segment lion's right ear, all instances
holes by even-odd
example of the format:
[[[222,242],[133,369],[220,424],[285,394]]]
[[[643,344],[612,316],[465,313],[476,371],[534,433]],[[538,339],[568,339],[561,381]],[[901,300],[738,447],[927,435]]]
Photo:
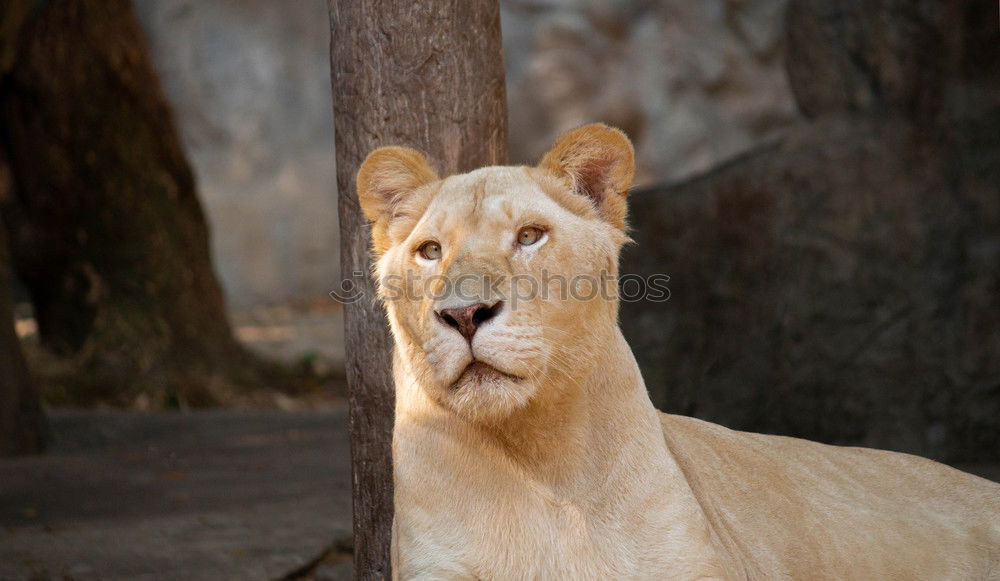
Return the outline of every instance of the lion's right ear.
[[[412,149],[401,147],[382,147],[370,153],[360,167],[356,181],[358,197],[362,211],[371,223],[373,240],[376,253],[381,254],[389,248],[388,228],[396,213],[399,204],[410,194],[422,186],[439,179],[422,154]]]
[[[573,192],[588,199],[604,219],[621,230],[625,230],[627,209],[626,197],[634,176],[635,167],[634,150],[628,137],[619,130],[600,123],[592,123],[567,132],[558,137],[553,147],[540,162],[539,167],[549,171],[561,178]]]

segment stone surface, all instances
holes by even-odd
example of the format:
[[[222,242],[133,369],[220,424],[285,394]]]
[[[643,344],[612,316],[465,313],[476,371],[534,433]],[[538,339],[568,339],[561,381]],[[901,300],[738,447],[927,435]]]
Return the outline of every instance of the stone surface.
[[[869,86],[877,89],[860,101],[806,97],[812,119],[786,132],[781,140],[687,182],[635,192],[631,197],[635,244],[624,252],[623,273],[670,274],[670,303],[626,302],[621,319],[657,405],[740,429],[798,436],[831,443],[874,446],[952,460],[997,460],[1000,456],[1000,273],[1000,165],[1000,74],[980,63],[997,61],[1000,37],[995,26],[996,6],[972,5],[963,18],[947,21],[947,38],[963,43],[959,50],[924,53],[926,30],[942,30],[944,0],[923,2],[918,16],[910,2],[853,0],[833,14],[822,1],[794,0],[793,17],[836,38],[828,51],[789,53],[795,93],[816,81],[842,87]],[[824,76],[859,45],[883,47],[864,58],[871,65],[841,70],[839,80]],[[928,67],[902,66],[917,52]],[[879,26],[868,26],[872,13],[879,14]],[[927,96],[946,92],[944,103]],[[846,29],[850,43],[836,36]]]
[[[963,393],[965,371],[955,353],[989,337],[964,334],[956,291],[962,286],[961,273],[953,266],[959,261],[962,209],[933,155],[899,145],[915,139],[905,126],[866,126],[838,120],[792,133],[780,144],[697,180],[674,187],[635,192],[632,198],[636,245],[626,250],[623,272],[646,274],[662,271],[671,276],[669,303],[625,303],[621,319],[657,405],[740,429],[795,435],[832,443],[882,447],[937,456],[975,454],[985,443],[966,440],[970,431],[996,440],[995,427],[973,426],[965,415],[952,411],[960,399],[1000,414],[986,392]]]
[[[174,104],[184,143],[195,169],[213,233],[215,263],[232,305],[241,307],[326,296],[339,277],[328,49],[328,15],[323,0],[300,0],[276,3],[265,0],[134,0],[168,96]],[[510,121],[510,160],[534,163],[560,131],[588,122],[605,121],[624,128],[636,142],[642,182],[681,178],[735,155],[789,124],[797,116],[783,70],[782,29],[786,0],[641,0],[505,0],[501,1]]]
[[[671,0],[631,2],[608,0],[549,1],[506,0],[503,4],[512,162],[533,163],[546,151],[557,133],[587,122],[604,121],[624,129],[636,143],[639,183],[679,179],[709,168],[760,142],[794,121],[798,115],[785,77],[782,43],[785,0],[683,2]]]
[[[326,296],[338,279],[338,240],[329,58],[329,20],[324,0],[273,2],[266,0],[134,0],[136,8],[167,95],[174,106],[184,144],[197,175],[201,196],[213,230],[212,244],[216,268],[234,307]]]
[[[351,522],[350,471],[345,410],[322,413],[230,412],[148,415],[105,412],[53,412],[50,417],[54,439],[50,452],[43,457],[0,460],[0,580],[162,580],[279,579],[318,558],[332,546],[350,545]],[[322,567],[327,579],[349,579],[349,561],[340,556]]]
[[[863,3],[847,2],[833,6],[826,0],[792,1],[789,11],[788,49],[793,58],[788,59],[788,69],[797,102],[805,115],[812,116],[829,111],[872,111],[884,113],[888,108],[900,111],[916,121],[925,123],[933,121],[946,92],[946,79],[954,70],[942,56],[959,52],[963,34],[955,25],[961,22],[960,2],[896,0],[877,0]],[[984,3],[968,2],[968,6]]]
[[[829,118],[790,133],[780,145],[760,151],[704,177],[673,187],[636,191],[632,198],[636,245],[626,250],[622,272],[671,275],[669,303],[625,303],[621,319],[656,403],[666,409],[693,415],[739,429],[801,436],[830,443],[874,446],[953,460],[995,460],[1000,450],[1000,381],[998,319],[1000,290],[1000,218],[1000,175],[986,164],[987,151],[1000,151],[996,138],[986,136],[1000,119],[996,113],[958,131],[975,146],[934,143],[906,123],[878,123]]]

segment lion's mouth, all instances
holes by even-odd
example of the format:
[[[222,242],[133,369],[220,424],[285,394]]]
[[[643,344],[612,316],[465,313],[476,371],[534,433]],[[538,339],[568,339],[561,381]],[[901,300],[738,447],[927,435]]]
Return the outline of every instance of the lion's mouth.
[[[494,381],[504,379],[514,381],[521,381],[523,378],[500,370],[480,360],[473,360],[465,369],[456,384],[460,384],[469,381],[477,382]]]

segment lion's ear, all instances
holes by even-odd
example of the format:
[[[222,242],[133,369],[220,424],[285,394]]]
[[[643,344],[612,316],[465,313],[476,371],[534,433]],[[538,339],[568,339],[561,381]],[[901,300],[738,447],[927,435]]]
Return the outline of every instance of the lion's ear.
[[[362,164],[358,172],[356,181],[358,197],[361,209],[372,225],[372,234],[376,252],[380,254],[387,250],[389,245],[387,234],[389,225],[396,213],[397,206],[410,194],[422,186],[439,179],[422,154],[412,149],[401,147],[382,147],[370,153]]]
[[[634,176],[634,151],[628,137],[621,131],[600,123],[583,126],[565,133],[558,137],[553,147],[540,162],[539,167],[554,173],[564,180],[573,192],[591,200],[602,217],[613,225],[624,230],[627,211],[626,197]]]

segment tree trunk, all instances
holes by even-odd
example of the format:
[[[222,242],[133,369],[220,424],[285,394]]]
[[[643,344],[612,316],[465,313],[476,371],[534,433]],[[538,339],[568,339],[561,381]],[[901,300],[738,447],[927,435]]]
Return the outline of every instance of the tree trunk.
[[[441,176],[505,162],[507,141],[504,75],[498,1],[494,0],[456,0],[434,3],[415,3],[404,0],[330,1],[334,106],[343,274],[360,290],[360,299],[346,305],[347,377],[350,391],[356,576],[360,579],[390,579],[389,555],[392,502],[391,444],[394,398],[391,374],[391,339],[382,306],[372,300],[375,295],[370,273],[369,230],[357,202],[354,179],[361,161],[376,147],[394,144],[422,149]]]
[[[16,271],[31,293],[42,345],[59,359],[55,381],[72,403],[105,402],[127,405],[143,394],[154,397],[153,404],[212,405],[220,389],[257,382],[261,368],[233,339],[220,288],[213,272],[209,252],[209,235],[192,176],[129,1],[57,0],[34,4],[21,27],[14,65],[0,83],[0,134],[10,157],[14,188],[3,209]]]
[[[7,233],[0,228],[0,457],[4,456],[36,453],[41,451],[45,440],[46,428],[45,418],[42,412],[38,393],[25,362],[20,342],[13,327],[10,260],[7,244]],[[29,0],[11,0],[0,12],[0,78],[4,75],[14,63],[18,34],[21,26],[30,8]],[[0,142],[0,206],[9,198],[13,185],[8,160],[2,142]]]
[[[669,303],[631,302],[622,305],[622,321],[656,404],[667,410],[695,415],[739,429],[805,437],[830,443],[889,448],[954,461],[996,461],[1000,456],[1000,272],[1000,209],[1000,70],[983,64],[1000,61],[996,3],[969,2],[963,15],[952,1],[866,0],[792,0],[788,17],[788,63],[791,85],[808,119],[778,141],[686,183],[637,191],[631,197],[635,244],[625,250],[622,273],[671,275]]]
[[[0,457],[6,456],[36,453],[41,451],[45,440],[46,424],[41,408],[39,397],[23,357],[20,341],[14,330],[11,297],[10,262],[6,244],[6,233],[0,230]],[[0,201],[9,193],[9,172],[0,149]]]

